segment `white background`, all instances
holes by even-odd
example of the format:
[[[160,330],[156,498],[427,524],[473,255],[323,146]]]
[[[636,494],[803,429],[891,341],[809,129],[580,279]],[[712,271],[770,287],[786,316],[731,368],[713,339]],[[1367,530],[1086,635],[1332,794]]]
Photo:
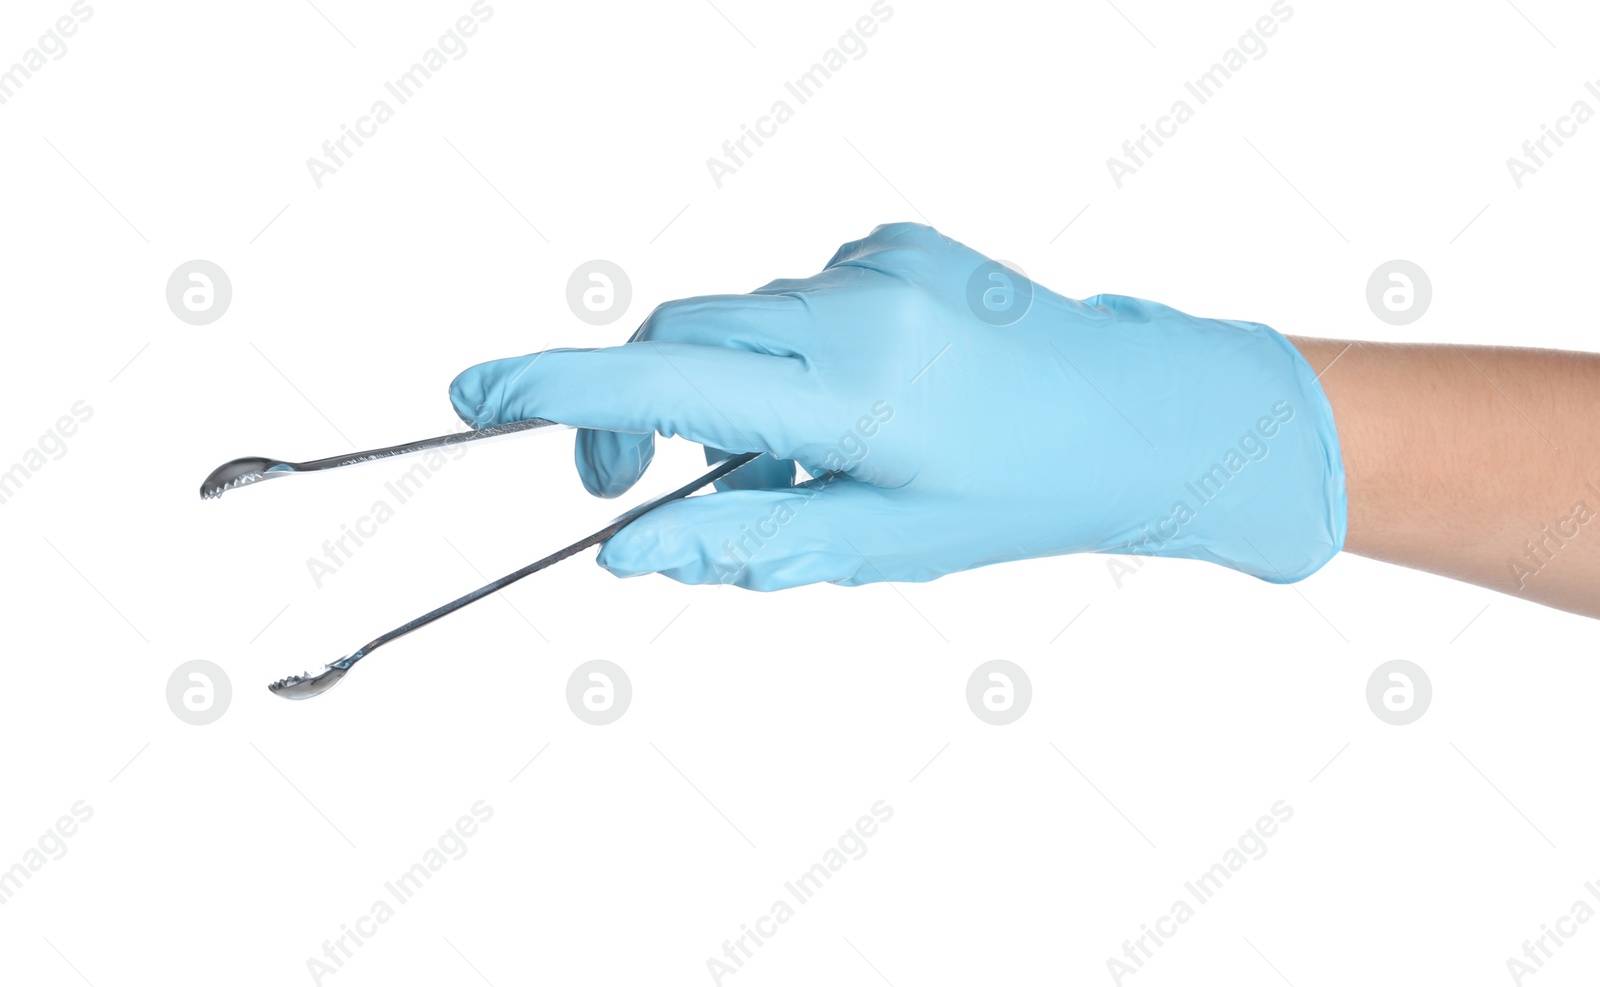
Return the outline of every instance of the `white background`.
[[[824,89],[719,190],[704,164],[866,13],[868,1],[495,5],[476,37],[319,190],[304,165],[469,9],[468,1],[251,6],[99,3],[67,47],[0,107],[0,281],[4,334],[0,467],[22,456],[79,399],[94,416],[0,511],[5,601],[0,869],[19,861],[78,799],[95,814],[0,910],[0,951],[7,983],[306,984],[321,952],[480,799],[494,818],[326,983],[714,983],[706,965],[879,799],[894,818],[738,972],[732,984],[1112,983],[1106,965],[1279,799],[1294,816],[1129,984],[1509,983],[1506,961],[1600,880],[1593,774],[1596,623],[1477,588],[1348,556],[1291,589],[1197,563],[1154,560],[1117,586],[1103,557],[1057,558],[969,572],[926,585],[808,588],[772,595],[609,577],[585,555],[385,649],[332,695],[293,705],[267,694],[266,681],[338,658],[378,633],[594,529],[619,509],[585,496],[571,471],[570,434],[505,439],[452,462],[319,589],[305,561],[367,511],[406,463],[283,482],[201,503],[199,479],[235,455],[315,458],[453,429],[445,385],[468,364],[551,346],[620,343],[656,302],[814,273],[838,245],[890,220],[922,220],[1070,296],[1116,291],[1305,335],[1592,348],[1599,120],[1518,190],[1504,163],[1600,79],[1599,13],[1578,2],[1296,3],[1269,45],[1119,190],[1104,164],[1255,23],[1269,2],[893,3],[893,15]],[[1033,681],[1033,706],[1011,727],[980,723],[964,702],[968,674],[992,657],[1017,661]],[[1367,676],[1389,658],[1415,660],[1432,677],[1434,704],[1415,725],[1387,726],[1365,704]],[[1432,275],[1433,308],[1405,329],[1379,323],[1363,297],[1371,270],[1401,256]],[[233,282],[232,308],[209,327],[179,322],[163,300],[168,274],[193,257],[220,263]],[[567,275],[595,256],[623,265],[635,292],[626,318],[595,329],[566,308]],[[568,673],[595,656],[626,668],[634,704],[613,726],[582,724],[564,701]],[[227,670],[233,706],[210,727],[182,723],[164,700],[172,670],[201,657]],[[0,9],[0,66],[32,46],[70,3],[11,0]],[[1600,922],[1590,922],[1538,974],[1538,987],[1591,982],[1600,967]],[[699,472],[698,449],[668,442],[632,502]]]

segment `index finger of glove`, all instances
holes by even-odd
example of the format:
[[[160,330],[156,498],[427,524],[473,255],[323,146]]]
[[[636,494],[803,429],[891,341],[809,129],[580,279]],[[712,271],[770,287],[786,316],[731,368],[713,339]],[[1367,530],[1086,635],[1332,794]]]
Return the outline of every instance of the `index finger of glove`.
[[[825,445],[823,399],[802,360],[716,346],[658,341],[642,341],[601,349],[559,349],[480,364],[460,374],[451,384],[450,395],[457,414],[476,428],[536,417],[580,427],[623,432],[657,432],[728,450],[768,452],[780,458],[795,458]]]

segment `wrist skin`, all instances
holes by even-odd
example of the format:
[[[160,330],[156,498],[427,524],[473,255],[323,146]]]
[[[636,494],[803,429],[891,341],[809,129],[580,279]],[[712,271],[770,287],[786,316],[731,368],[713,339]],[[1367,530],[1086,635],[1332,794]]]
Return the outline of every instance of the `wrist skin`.
[[[1581,614],[1600,617],[1600,355],[1514,348],[1369,343],[1289,337],[1316,373],[1333,411],[1345,474],[1348,511],[1345,551],[1450,577]]]

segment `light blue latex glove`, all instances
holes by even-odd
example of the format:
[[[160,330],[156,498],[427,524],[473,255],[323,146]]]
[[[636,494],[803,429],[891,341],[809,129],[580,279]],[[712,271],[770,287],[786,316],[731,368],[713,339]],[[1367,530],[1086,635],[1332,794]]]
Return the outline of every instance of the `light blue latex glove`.
[[[450,393],[457,413],[476,427],[538,416],[584,427],[576,443],[579,472],[591,493],[615,497],[638,481],[654,453],[654,433],[702,442],[710,460],[726,450],[770,453],[734,476],[740,488],[669,504],[635,522],[603,545],[598,562],[620,576],[657,571],[687,583],[725,582],[764,591],[817,582],[918,581],[1002,561],[1081,552],[1138,554],[1208,560],[1278,583],[1304,579],[1341,549],[1345,533],[1344,476],[1331,409],[1310,367],[1285,338],[1259,323],[1196,318],[1160,304],[1109,294],[1079,302],[1057,295],[923,225],[883,225],[863,240],[847,243],[815,277],[775,281],[751,294],[701,297],[661,304],[626,345],[602,349],[563,349],[482,364],[457,376]],[[795,487],[793,460],[816,478]]]

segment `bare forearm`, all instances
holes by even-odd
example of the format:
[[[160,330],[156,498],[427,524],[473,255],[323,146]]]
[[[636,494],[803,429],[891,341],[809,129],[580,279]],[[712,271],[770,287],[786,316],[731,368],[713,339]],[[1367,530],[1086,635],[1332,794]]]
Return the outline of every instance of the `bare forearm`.
[[[1334,411],[1347,478],[1349,517],[1346,551],[1451,577],[1584,615],[1600,618],[1600,355],[1516,348],[1386,344],[1298,338],[1292,340],[1317,372]]]

